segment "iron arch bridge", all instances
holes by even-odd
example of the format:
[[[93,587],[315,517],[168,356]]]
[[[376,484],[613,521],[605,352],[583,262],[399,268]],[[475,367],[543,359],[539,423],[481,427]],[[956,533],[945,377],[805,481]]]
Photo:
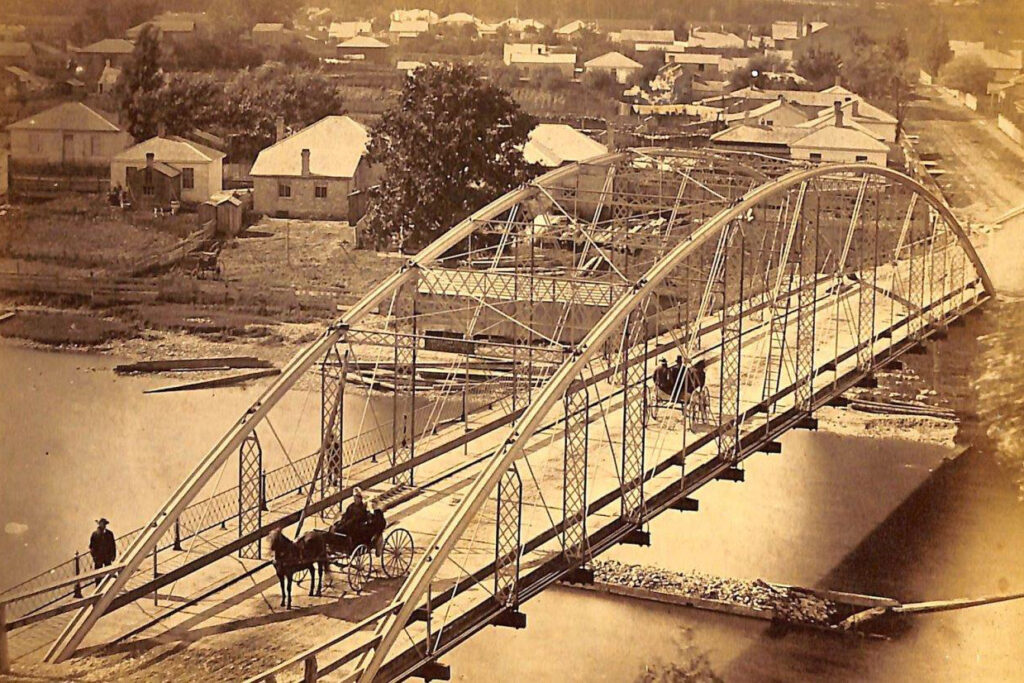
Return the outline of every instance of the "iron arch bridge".
[[[306,347],[204,458],[145,527],[124,540],[123,558],[88,596],[50,595],[70,618],[47,652],[51,662],[70,657],[101,616],[225,557],[262,559],[260,540],[276,528],[323,524],[360,485],[413,530],[418,550],[410,572],[386,607],[251,680],[334,673],[359,681],[441,676],[438,658],[488,624],[525,627],[521,605],[558,580],[587,581],[589,561],[618,543],[648,543],[647,522],[667,510],[696,510],[692,493],[715,479],[742,480],[742,462],[753,453],[777,451],[779,434],[814,424],[814,412],[953,323],[993,294],[992,284],[960,224],[942,201],[913,179],[892,170],[864,164],[802,166],[758,155],[637,148],[554,170],[473,214],[406,262]],[[314,387],[320,395],[319,427],[308,453],[290,453],[274,424],[288,396]],[[650,381],[659,359],[682,356],[685,380],[667,394]],[[287,460],[278,485],[262,462],[271,457]],[[162,557],[173,564],[156,578],[147,569]],[[229,500],[226,512],[210,508],[217,496]],[[202,552],[187,553],[198,537],[204,540]]]

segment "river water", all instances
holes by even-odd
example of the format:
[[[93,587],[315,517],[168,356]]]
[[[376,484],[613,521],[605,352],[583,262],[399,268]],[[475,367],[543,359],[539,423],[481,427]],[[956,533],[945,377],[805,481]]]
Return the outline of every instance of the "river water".
[[[1013,387],[1022,387],[1020,363],[995,362],[1010,352],[1024,321],[1017,304],[999,304],[951,333],[949,340],[932,346],[918,371],[964,408],[964,435],[976,448],[952,461],[947,449],[913,442],[799,432],[785,436],[783,454],[750,459],[745,484],[715,483],[702,493],[700,514],[669,513],[651,523],[652,548],[616,548],[611,558],[685,570],[921,600],[974,596],[1024,590],[1024,505],[1019,501],[1020,456],[1001,428],[1016,417]],[[116,377],[106,357],[41,352],[0,345],[0,372],[8,389],[0,398],[0,586],[5,586],[64,559],[69,547],[83,547],[97,515],[109,517],[117,533],[139,526],[256,396],[258,387],[144,396],[142,390],[169,383],[166,379]],[[914,618],[892,641],[871,641],[796,631],[782,633],[764,623],[555,588],[524,606],[531,626],[523,632],[489,628],[447,656],[455,679],[474,681],[632,681],[650,664],[675,661],[688,652],[706,653],[715,672],[727,680],[895,680],[1020,680],[1019,663],[1024,660],[1024,603],[1009,603]],[[281,438],[300,451],[315,439],[319,400],[301,392],[282,408]],[[1002,408],[993,410],[991,396],[998,386]],[[980,388],[967,379],[986,377]]]

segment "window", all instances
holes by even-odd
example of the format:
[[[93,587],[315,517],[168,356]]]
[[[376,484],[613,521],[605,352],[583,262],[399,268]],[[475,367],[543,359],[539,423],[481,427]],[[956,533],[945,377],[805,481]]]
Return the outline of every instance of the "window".
[[[278,183],[278,196],[282,198],[287,198],[291,197],[291,185],[284,183]]]
[[[29,147],[30,152],[37,155],[43,151],[42,139],[40,135],[35,133],[30,133],[28,137]]]
[[[153,196],[155,193],[155,188],[153,180],[153,174],[151,169],[147,168],[144,173],[143,190],[143,195],[148,196]]]
[[[94,157],[100,156],[101,152],[100,135],[90,135],[90,155]]]
[[[194,189],[195,185],[194,173],[194,169],[190,167],[182,167],[182,189]]]
[[[858,155],[854,158],[856,162],[866,162],[869,160],[868,159],[867,155]]]
[[[809,157],[811,161],[821,161],[822,159],[822,154],[813,152],[811,153],[810,153]]]
[[[319,184],[315,186],[315,198],[322,199],[327,199],[327,186]]]

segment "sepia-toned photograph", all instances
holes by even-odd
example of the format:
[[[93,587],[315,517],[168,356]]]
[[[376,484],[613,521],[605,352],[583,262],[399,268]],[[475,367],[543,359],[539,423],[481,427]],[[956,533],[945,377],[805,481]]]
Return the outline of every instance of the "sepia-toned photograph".
[[[425,683],[1024,682],[1024,0],[156,0],[0,0],[0,682],[151,683]]]

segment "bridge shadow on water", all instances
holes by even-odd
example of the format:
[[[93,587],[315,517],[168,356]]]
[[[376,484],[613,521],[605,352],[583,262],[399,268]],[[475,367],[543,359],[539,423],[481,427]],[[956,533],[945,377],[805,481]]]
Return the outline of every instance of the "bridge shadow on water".
[[[944,463],[815,585],[819,587],[894,598],[906,602],[983,596],[1024,590],[1024,574],[1021,564],[1024,541],[1024,509],[1013,481],[986,451],[978,448]],[[771,625],[732,658],[722,672],[726,680],[806,680],[814,677],[835,680],[890,680],[893,676],[922,674],[921,667],[940,675],[947,659],[962,660],[979,656],[971,643],[986,639],[985,633],[978,631],[974,613],[964,622],[943,620],[943,615],[906,616],[881,625],[890,642]],[[1013,623],[995,624],[981,623],[981,627],[1017,630],[1024,626],[1024,613],[1017,607]],[[1024,648],[1018,646],[1016,656],[1024,655]],[[934,651],[940,641],[946,649]]]

